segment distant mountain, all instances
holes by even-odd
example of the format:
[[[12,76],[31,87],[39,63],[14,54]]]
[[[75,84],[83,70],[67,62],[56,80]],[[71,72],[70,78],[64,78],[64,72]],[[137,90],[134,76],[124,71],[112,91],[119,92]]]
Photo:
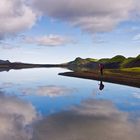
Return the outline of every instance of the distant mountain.
[[[11,69],[18,69],[33,68],[42,68],[40,67],[44,68],[43,67],[47,68],[56,67],[65,67],[65,65],[63,64],[35,64],[27,63],[15,62],[11,62],[8,60],[4,61],[6,60],[0,60],[0,72],[3,71],[9,71]]]
[[[75,60],[68,63],[67,64],[66,66],[70,69],[77,71],[82,70],[82,71],[87,70],[90,68],[94,69],[98,68],[98,62],[97,64],[96,59],[89,58],[85,59],[83,59],[79,57],[75,59]]]
[[[0,60],[0,64],[10,64],[10,61],[8,60]]]
[[[104,64],[104,67],[108,69],[126,68],[139,67],[140,67],[140,55],[136,56],[138,57],[132,58],[133,57],[125,58],[125,57],[121,55],[117,55],[117,56],[110,58],[104,58],[97,60],[98,59],[89,58],[83,59],[79,57],[75,59],[75,60],[68,63],[67,62],[67,67],[74,70],[78,70],[83,69],[81,70],[86,69],[84,70],[89,69],[98,69],[99,62],[100,63]]]

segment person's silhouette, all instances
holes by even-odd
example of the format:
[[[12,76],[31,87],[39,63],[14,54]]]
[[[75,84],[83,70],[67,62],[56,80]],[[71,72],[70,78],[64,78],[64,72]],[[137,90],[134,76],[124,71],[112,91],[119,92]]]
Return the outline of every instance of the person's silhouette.
[[[104,65],[103,64],[99,64],[99,66],[100,74],[103,75],[103,71]]]
[[[100,81],[99,88],[99,90],[103,90],[104,89],[104,85],[102,81]]]

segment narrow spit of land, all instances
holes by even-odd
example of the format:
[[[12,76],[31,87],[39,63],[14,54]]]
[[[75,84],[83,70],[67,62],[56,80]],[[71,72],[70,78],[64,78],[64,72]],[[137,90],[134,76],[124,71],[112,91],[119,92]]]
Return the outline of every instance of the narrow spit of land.
[[[99,71],[96,70],[91,72],[92,71],[79,71],[71,72],[59,73],[59,75],[66,76],[81,78],[89,79],[94,80],[103,81],[113,83],[125,85],[136,87],[140,88],[140,71],[139,73],[136,69],[136,71],[132,71],[129,69],[124,70],[126,69],[119,70],[119,69],[117,70],[112,69],[108,70],[104,70],[104,72],[103,76],[101,76]]]

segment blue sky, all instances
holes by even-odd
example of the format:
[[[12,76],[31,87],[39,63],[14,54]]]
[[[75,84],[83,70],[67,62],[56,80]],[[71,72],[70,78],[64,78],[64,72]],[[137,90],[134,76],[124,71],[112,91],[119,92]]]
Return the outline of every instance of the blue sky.
[[[140,13],[138,0],[119,0],[115,2],[111,0],[104,0],[100,3],[101,0],[87,0],[87,2],[80,0],[73,0],[69,1],[63,0],[41,0],[39,1],[35,0],[31,0],[31,3],[27,3],[27,0],[3,0],[0,4],[0,19],[1,23],[0,32],[0,59],[7,59],[11,61],[16,61],[36,63],[60,63],[70,61],[78,57],[86,58],[90,57],[93,58],[97,58],[112,57],[119,54],[123,55],[127,57],[132,56],[137,56],[140,52],[140,20],[139,22]],[[18,8],[18,10],[14,10]]]

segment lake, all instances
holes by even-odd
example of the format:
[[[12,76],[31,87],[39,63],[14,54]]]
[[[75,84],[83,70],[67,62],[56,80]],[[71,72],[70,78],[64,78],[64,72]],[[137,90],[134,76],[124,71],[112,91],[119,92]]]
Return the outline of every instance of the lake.
[[[132,87],[104,82],[75,78],[58,75],[60,73],[69,71],[65,69],[53,68],[41,68],[39,69],[32,69],[16,70],[12,70],[8,72],[0,72],[0,77],[0,140],[140,140],[140,89]]]

